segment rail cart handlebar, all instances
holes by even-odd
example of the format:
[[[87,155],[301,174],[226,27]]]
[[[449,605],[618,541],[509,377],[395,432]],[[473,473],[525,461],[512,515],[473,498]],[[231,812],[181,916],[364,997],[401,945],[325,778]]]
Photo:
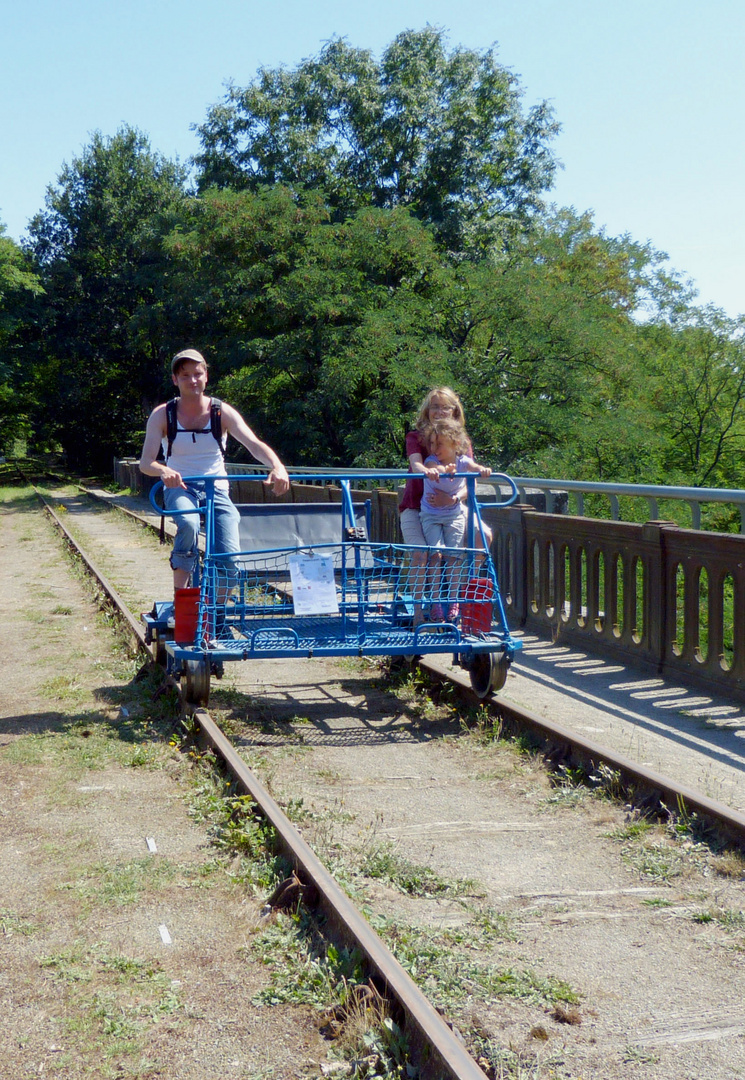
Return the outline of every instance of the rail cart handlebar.
[[[378,470],[367,472],[326,472],[315,474],[289,474],[290,482],[306,484],[323,482],[330,483],[338,481],[359,482],[423,479],[422,474],[396,470]],[[487,479],[471,472],[448,474],[448,476],[466,479],[469,489],[469,494],[475,495],[475,486],[477,482],[488,483],[494,486],[496,490],[503,483],[510,488],[509,496],[490,505],[505,507],[512,505],[518,499],[519,493],[514,481],[508,474],[493,472]],[[257,479],[263,475],[255,472],[245,474],[226,474],[218,476],[187,476],[183,478],[185,483],[194,482],[206,483],[208,486],[219,480],[235,481]],[[202,512],[202,507],[198,510],[167,511],[155,500],[165,488],[163,481],[158,481],[151,489],[149,499],[155,511],[162,515],[177,516],[187,513]]]

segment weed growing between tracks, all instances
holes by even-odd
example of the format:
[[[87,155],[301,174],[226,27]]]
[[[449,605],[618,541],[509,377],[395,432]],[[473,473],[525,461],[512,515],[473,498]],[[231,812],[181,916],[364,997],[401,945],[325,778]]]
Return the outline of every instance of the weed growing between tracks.
[[[270,985],[256,997],[257,1004],[276,1005],[290,1003],[310,1006],[318,1013],[322,1033],[333,1042],[332,1059],[349,1065],[344,1075],[361,1079],[414,1077],[417,1071],[407,1062],[408,1046],[401,1029],[391,1014],[388,1005],[370,980],[366,980],[361,954],[354,950],[339,949],[322,938],[313,917],[301,910],[289,915],[275,914],[250,945],[251,953],[272,969]]]
[[[677,878],[685,879],[698,872],[707,877],[712,875],[739,880],[745,879],[745,859],[740,852],[724,849],[721,841],[697,815],[688,813],[685,805],[679,805],[675,813],[668,811],[666,818],[660,820],[659,815],[648,816],[636,809],[626,806],[626,823],[609,831],[606,835],[621,844],[621,856],[626,865],[644,878],[663,884],[669,884]]]
[[[447,879],[426,865],[415,863],[400,855],[393,843],[388,841],[377,842],[373,840],[367,842],[359,853],[361,857],[356,872],[364,878],[382,880],[410,896],[419,897],[447,896],[452,897],[474,894],[482,892],[476,882],[470,879]]]
[[[381,920],[376,922],[376,927],[392,948],[400,962],[438,1007],[450,1015],[458,1017],[464,1005],[473,1006],[475,1000],[491,1001],[501,997],[510,997],[538,1006],[553,1007],[559,1002],[576,1005],[580,997],[561,979],[539,976],[531,970],[499,966],[483,959],[494,945],[496,936],[476,923],[469,927],[467,936],[462,930],[453,933]],[[460,948],[465,945],[467,949],[461,953]]]

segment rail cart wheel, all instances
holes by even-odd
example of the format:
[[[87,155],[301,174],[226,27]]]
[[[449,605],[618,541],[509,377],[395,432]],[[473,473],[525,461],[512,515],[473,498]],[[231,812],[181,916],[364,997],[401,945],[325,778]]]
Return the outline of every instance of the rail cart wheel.
[[[493,671],[491,689],[493,693],[498,693],[505,685],[509,668],[511,662],[504,653],[497,655],[492,653],[492,659],[493,663],[492,670]]]
[[[155,629],[152,634],[151,652],[153,657],[154,662],[160,666],[165,668],[167,661],[167,653],[165,647],[165,642],[170,639]]]
[[[203,658],[198,660],[187,660],[183,662],[181,674],[181,684],[183,696],[186,703],[199,706],[207,706],[209,699],[211,667],[209,661]]]
[[[498,692],[505,685],[509,663],[504,653],[498,655],[494,653],[481,653],[475,655],[469,669],[470,680],[473,691],[479,699],[484,699],[492,692]]]

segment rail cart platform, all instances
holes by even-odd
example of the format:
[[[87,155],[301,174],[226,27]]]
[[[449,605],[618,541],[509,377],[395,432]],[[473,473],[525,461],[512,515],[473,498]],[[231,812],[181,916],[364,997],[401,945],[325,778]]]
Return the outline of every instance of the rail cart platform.
[[[203,481],[206,495],[203,508],[205,550],[193,589],[177,591],[176,604],[160,600],[142,618],[157,659],[182,681],[187,702],[207,704],[211,675],[221,676],[225,661],[299,657],[400,656],[409,658],[450,653],[469,673],[473,689],[480,698],[503,687],[509,665],[522,643],[509,633],[492,558],[487,547],[477,499],[475,474],[462,474],[468,488],[466,546],[459,548],[426,548],[370,541],[370,503],[352,501],[351,481],[390,480],[391,473],[290,478],[294,480],[332,482],[341,490],[341,502],[239,504],[241,552],[231,555],[214,553],[214,481],[220,478],[187,477],[184,482]],[[150,500],[161,514],[158,498],[163,484],[156,484]],[[510,478],[500,476],[511,488],[510,504],[518,495]],[[415,626],[417,610],[424,610],[428,620]],[[231,476],[230,481],[256,478]]]

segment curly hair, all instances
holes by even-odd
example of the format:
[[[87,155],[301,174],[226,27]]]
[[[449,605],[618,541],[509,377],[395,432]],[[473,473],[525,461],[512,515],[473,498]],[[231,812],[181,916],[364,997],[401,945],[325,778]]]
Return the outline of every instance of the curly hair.
[[[428,427],[429,434],[428,445],[433,448],[435,440],[439,437],[443,437],[453,444],[457,454],[470,454],[470,441],[463,424],[453,419],[436,419]]]

